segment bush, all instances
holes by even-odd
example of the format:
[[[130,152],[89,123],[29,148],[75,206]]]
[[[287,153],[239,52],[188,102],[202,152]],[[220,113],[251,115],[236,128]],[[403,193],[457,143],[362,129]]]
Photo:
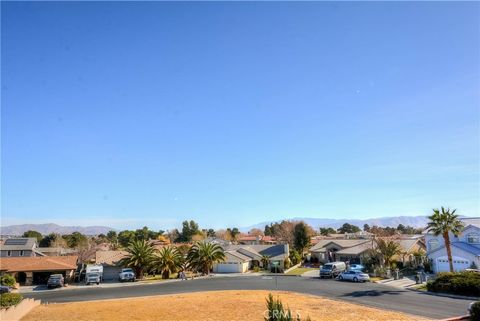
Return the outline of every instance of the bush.
[[[471,306],[470,312],[471,320],[472,321],[479,321],[480,319],[480,301],[479,301],[475,303]]]
[[[0,295],[0,307],[5,308],[16,305],[22,301],[23,297],[21,294],[17,293],[5,293]]]
[[[428,291],[448,293],[469,296],[480,296],[480,274],[475,272],[461,272],[453,273],[450,272],[446,273],[439,273],[436,279],[432,281],[427,282],[427,287]]]
[[[265,316],[264,319],[266,321],[301,321],[299,314],[295,318],[293,317],[290,309],[284,309],[283,305],[280,299],[274,299],[272,294],[270,293],[267,299],[268,316]],[[310,321],[310,317],[307,317],[306,321]]]
[[[10,275],[7,274],[1,277],[0,278],[0,284],[6,286],[13,287],[16,283],[16,282],[15,278],[11,275]]]
[[[259,272],[260,270],[259,266],[254,266],[253,270],[255,271],[253,272]]]

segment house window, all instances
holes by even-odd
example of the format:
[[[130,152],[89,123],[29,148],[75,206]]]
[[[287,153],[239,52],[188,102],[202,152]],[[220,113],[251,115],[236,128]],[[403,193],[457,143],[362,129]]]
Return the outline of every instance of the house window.
[[[11,256],[11,252],[9,249],[7,252],[7,256]]]
[[[24,256],[24,250],[21,250],[19,255],[22,256]]]
[[[480,235],[476,233],[472,233],[467,235],[467,242],[471,244],[476,244],[480,243]]]
[[[439,244],[438,240],[436,239],[432,239],[428,241],[428,243],[430,250],[432,250],[438,248]]]

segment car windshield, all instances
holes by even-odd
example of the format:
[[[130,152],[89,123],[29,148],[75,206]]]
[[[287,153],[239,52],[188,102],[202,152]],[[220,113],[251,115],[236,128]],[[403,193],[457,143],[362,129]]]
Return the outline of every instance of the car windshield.
[[[332,269],[332,265],[326,264],[328,265],[324,265],[323,268],[323,269],[327,270],[331,270]]]
[[[50,279],[54,280],[61,279],[61,276],[50,276]]]

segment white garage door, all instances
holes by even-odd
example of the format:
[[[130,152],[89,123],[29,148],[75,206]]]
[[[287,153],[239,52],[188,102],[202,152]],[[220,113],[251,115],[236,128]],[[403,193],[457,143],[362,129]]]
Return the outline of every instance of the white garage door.
[[[228,262],[226,263],[220,263],[216,265],[215,273],[237,273],[242,272],[242,268],[243,264],[234,262]]]
[[[462,271],[470,267],[471,263],[468,259],[463,258],[459,257],[453,257],[453,266],[455,271]],[[436,263],[437,267],[436,272],[448,272],[450,271],[448,258],[446,256],[437,258]]]

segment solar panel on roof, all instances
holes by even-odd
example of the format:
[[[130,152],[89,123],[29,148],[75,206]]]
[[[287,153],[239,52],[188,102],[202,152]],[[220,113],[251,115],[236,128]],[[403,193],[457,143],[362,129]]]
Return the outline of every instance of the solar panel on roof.
[[[4,245],[26,245],[28,241],[28,239],[7,239],[4,243]]]

